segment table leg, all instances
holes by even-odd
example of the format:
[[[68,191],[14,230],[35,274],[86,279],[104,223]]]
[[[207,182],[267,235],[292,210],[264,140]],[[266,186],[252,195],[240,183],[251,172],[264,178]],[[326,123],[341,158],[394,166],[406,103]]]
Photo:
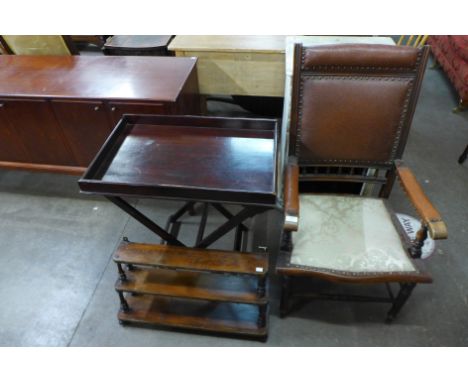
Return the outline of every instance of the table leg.
[[[168,244],[185,247],[186,246],[175,237],[166,231],[161,227],[152,221],[143,214],[120,197],[106,196],[108,199],[149,229],[160,237],[168,243]]]
[[[196,202],[191,202],[193,201],[185,203],[177,212],[170,216],[169,221],[169,222],[173,223],[175,222],[183,215],[187,212],[189,212],[189,214],[194,213],[194,206]]]
[[[243,231],[239,224],[236,228],[234,244],[234,251],[240,251],[242,242],[243,232]]]
[[[212,206],[217,210],[225,217],[228,219],[231,219],[234,215],[222,205],[218,203],[211,203]],[[240,227],[244,230],[248,231],[248,226],[247,228],[244,224],[240,224]]]
[[[458,163],[463,164],[466,159],[468,155],[468,145],[467,145],[464,151],[460,157],[459,156]]]
[[[200,222],[199,229],[197,234],[196,245],[198,245],[203,239],[203,237],[206,225],[208,215],[209,203],[204,203],[203,208],[202,217]]]
[[[268,209],[264,207],[251,206],[247,206],[242,210],[231,218],[225,223],[219,227],[200,242],[195,246],[198,248],[206,248],[240,224],[245,220]]]

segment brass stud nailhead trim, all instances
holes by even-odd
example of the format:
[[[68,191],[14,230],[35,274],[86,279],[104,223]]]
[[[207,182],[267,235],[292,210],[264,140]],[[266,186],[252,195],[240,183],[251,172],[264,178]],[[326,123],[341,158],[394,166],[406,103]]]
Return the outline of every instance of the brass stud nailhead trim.
[[[398,71],[407,71],[416,72],[420,64],[422,57],[423,49],[419,47],[414,65],[410,66],[402,67],[380,66],[363,66],[341,65],[313,65],[306,68],[305,63],[306,54],[305,49],[302,49],[301,66],[301,70],[312,71],[318,71],[323,70],[328,71],[332,70],[343,71],[349,70],[368,71],[389,71],[393,72]]]
[[[400,116],[399,123],[397,127],[393,144],[390,160],[383,163],[388,164],[395,159],[395,156],[398,149],[401,137],[401,132],[404,125],[413,88],[414,81],[406,77],[394,77],[390,78],[384,77],[356,76],[344,76],[322,75],[313,76],[307,75],[302,75],[300,83],[298,122],[296,137],[295,155],[299,158],[301,131],[302,127],[303,107],[303,93],[305,81],[310,80],[360,80],[365,81],[369,80],[382,81],[407,81],[409,86],[405,98]],[[353,164],[362,163],[375,163],[375,161],[355,160],[328,159],[326,160],[317,160],[316,163],[349,163]]]
[[[415,72],[417,67],[387,67],[381,66],[383,67],[367,66],[349,66],[343,65],[345,66],[329,65],[314,65],[306,68],[303,64],[302,69],[305,71],[363,71],[367,72],[371,71],[380,72]]]
[[[325,268],[314,267],[310,266],[294,264],[290,262],[287,265],[293,268],[300,269],[309,270],[317,272],[324,273],[324,272],[336,275],[361,277],[364,276],[374,276],[379,277],[377,276],[396,275],[420,275],[421,273],[416,270],[414,271],[402,271],[380,272],[360,272],[342,271]]]
[[[298,115],[296,133],[295,155],[299,157],[301,137],[303,110],[303,100],[304,84],[306,80],[313,79],[319,80],[324,79],[335,79],[366,80],[389,81],[408,81],[409,85],[401,113],[400,118],[392,148],[391,157],[389,161],[381,162],[385,164],[391,164],[395,158],[401,139],[401,135],[406,119],[414,85],[414,78],[402,76],[398,77],[352,76],[339,76],[331,74],[327,74],[301,73],[299,88]],[[339,69],[356,69],[368,71],[381,71],[391,69],[396,72],[395,68],[387,67],[341,66],[333,66],[314,66],[311,68],[325,68],[334,70]],[[316,160],[315,163],[339,163],[362,164],[372,164],[376,163],[375,161],[353,160],[346,160],[331,159],[327,160]],[[421,62],[423,50],[419,49],[416,59],[413,72],[417,72]],[[301,56],[301,67],[304,68],[305,56],[305,49],[302,49]],[[400,68],[397,70],[404,70],[408,73],[408,68]]]

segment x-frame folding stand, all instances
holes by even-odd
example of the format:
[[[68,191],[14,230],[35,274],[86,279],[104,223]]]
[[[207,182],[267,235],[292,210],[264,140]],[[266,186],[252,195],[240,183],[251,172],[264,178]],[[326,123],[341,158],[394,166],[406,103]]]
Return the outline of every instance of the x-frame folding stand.
[[[246,251],[247,239],[248,228],[244,223],[245,220],[267,210],[267,207],[255,206],[248,205],[236,214],[232,214],[229,210],[219,203],[211,203],[203,202],[202,214],[198,230],[195,248],[206,248],[228,233],[236,227],[236,231],[233,249],[236,251]],[[186,247],[186,245],[177,238],[181,224],[179,220],[185,213],[193,213],[197,202],[193,201],[187,202],[169,218],[164,229],[150,219],[136,208],[120,197],[110,196],[105,197],[112,202],[146,227],[161,238],[161,243]],[[214,208],[228,219],[228,220],[208,235],[204,236],[208,216],[208,212],[210,205]]]

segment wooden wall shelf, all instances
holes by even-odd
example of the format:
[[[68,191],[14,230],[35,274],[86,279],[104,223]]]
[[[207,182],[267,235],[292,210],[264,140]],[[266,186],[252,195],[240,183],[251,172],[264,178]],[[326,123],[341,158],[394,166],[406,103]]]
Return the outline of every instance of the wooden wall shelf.
[[[121,309],[117,317],[122,324],[144,324],[202,331],[250,336],[265,340],[267,335],[267,318],[268,300],[266,290],[266,280],[268,269],[268,253],[248,253],[176,247],[165,245],[131,243],[123,241],[116,251],[113,258],[119,270],[119,278],[115,287],[121,302]]]

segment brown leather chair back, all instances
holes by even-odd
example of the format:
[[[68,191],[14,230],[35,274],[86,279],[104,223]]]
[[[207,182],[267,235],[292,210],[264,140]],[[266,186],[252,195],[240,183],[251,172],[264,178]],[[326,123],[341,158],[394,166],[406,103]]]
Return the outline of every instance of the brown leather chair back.
[[[295,47],[295,66],[294,70],[290,144],[290,155],[297,156],[299,165],[361,166],[366,167],[379,166],[390,167],[395,159],[401,158],[414,112],[429,51],[428,47],[418,48],[402,46],[355,44],[306,47],[298,43]]]

